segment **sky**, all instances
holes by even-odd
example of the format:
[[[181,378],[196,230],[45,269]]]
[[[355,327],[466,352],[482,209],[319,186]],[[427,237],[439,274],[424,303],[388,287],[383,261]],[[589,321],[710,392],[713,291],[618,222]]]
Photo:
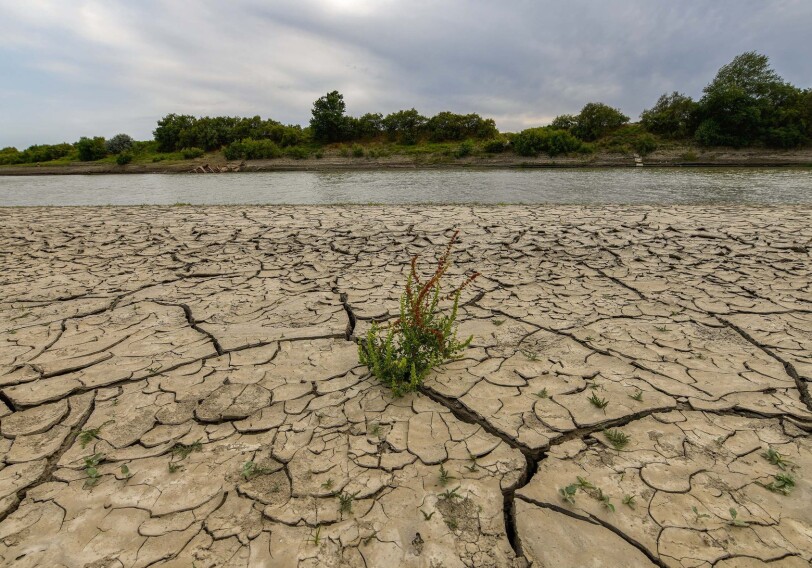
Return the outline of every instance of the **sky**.
[[[76,141],[80,136],[111,136],[122,131],[138,139],[150,139],[157,120],[167,114],[263,116],[286,123],[307,125],[313,100],[336,88],[344,95],[349,115],[413,108],[428,116],[446,110],[494,118],[501,131],[514,131],[547,123],[558,114],[575,113],[587,102],[600,101],[615,106],[634,119],[663,93],[678,90],[697,98],[718,69],[738,54],[752,49],[768,55],[779,74],[797,86],[812,87],[812,59],[809,46],[812,29],[812,0],[441,0],[215,0],[0,0],[0,147]]]

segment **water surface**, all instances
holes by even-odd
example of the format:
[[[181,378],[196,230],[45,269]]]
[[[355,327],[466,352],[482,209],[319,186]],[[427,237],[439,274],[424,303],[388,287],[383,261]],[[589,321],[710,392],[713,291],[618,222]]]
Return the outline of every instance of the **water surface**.
[[[335,172],[280,172],[225,174],[154,174],[31,176],[0,176],[0,206],[67,205],[210,204],[301,204],[378,203],[397,204],[420,203],[456,203],[679,204],[812,204],[812,169],[774,168],[624,168],[620,169],[598,169],[440,170],[424,169]]]

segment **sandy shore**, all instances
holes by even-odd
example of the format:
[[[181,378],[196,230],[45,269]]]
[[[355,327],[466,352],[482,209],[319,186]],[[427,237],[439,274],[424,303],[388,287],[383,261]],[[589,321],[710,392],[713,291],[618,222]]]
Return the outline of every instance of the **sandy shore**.
[[[342,157],[335,151],[330,151],[321,159],[312,158],[301,160],[283,158],[268,160],[250,160],[240,168],[241,172],[274,171],[323,171],[344,170],[348,171],[417,168],[573,168],[592,167],[599,168],[649,166],[664,167],[806,167],[812,166],[812,148],[788,150],[714,148],[705,150],[687,147],[683,148],[656,151],[642,158],[629,154],[600,152],[591,155],[523,157],[512,153],[474,156],[461,159],[436,155],[398,155],[382,158],[354,158]],[[0,175],[60,175],[167,173],[187,173],[197,167],[207,165],[212,167],[237,166],[239,162],[228,162],[222,157],[208,157],[180,162],[162,162],[121,166],[108,163],[78,163],[55,166],[37,165],[0,167]]]
[[[2,280],[0,299],[0,566],[274,566],[537,566],[802,567],[812,560],[812,257],[812,208],[596,207],[129,207],[0,209]],[[354,341],[372,322],[394,316],[408,258],[442,247],[454,227],[462,230],[455,274],[477,269],[482,275],[463,297],[460,334],[475,336],[464,357],[433,374],[420,392],[396,400],[358,365]],[[613,445],[605,430],[618,430],[629,438]]]

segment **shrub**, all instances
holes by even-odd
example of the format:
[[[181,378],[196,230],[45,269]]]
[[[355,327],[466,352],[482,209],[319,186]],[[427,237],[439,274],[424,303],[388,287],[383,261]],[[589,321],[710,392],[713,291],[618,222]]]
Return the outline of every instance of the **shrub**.
[[[105,145],[106,151],[110,154],[119,154],[132,148],[134,142],[133,138],[126,134],[118,134],[106,141]]]
[[[92,138],[82,137],[76,144],[76,148],[78,151],[78,156],[80,161],[95,161],[105,157],[107,153],[105,146],[105,139],[102,137],[96,137]]]
[[[457,148],[454,154],[456,158],[463,158],[468,156],[472,154],[474,149],[473,143],[469,141],[465,141]]]
[[[645,133],[638,136],[632,143],[632,145],[635,151],[642,156],[644,156],[656,150],[658,146],[656,139],[650,134]]]
[[[491,153],[491,154],[503,152],[506,148],[507,144],[505,140],[496,138],[485,141],[483,144],[483,150],[487,153]]]
[[[364,156],[364,149],[361,145],[357,144],[354,144],[351,149],[352,153],[352,156],[356,158],[360,158]]]
[[[230,144],[223,150],[224,156],[229,160],[244,159],[269,159],[281,157],[282,152],[276,143],[270,140],[262,140],[244,139]]]
[[[427,121],[426,117],[419,114],[420,113],[413,108],[408,110],[403,110],[387,115],[382,121],[382,125],[390,140],[398,142],[405,145],[413,145],[417,143],[424,132]]]
[[[285,149],[285,155],[289,157],[297,160],[306,159],[310,156],[310,152],[308,148],[303,146],[293,146]]]
[[[434,274],[422,281],[416,269],[417,256],[412,258],[410,271],[404,292],[400,300],[400,317],[384,329],[374,323],[366,335],[359,343],[359,362],[369,367],[371,373],[392,389],[395,396],[418,389],[431,369],[459,355],[470,343],[472,336],[460,343],[457,338],[457,327],[455,323],[461,291],[479,274],[475,273],[463,280],[461,285],[447,294],[442,291],[442,280],[450,266],[450,252],[458,236],[455,232],[443,254],[439,259]],[[441,300],[454,299],[449,312],[442,314],[439,307]]]
[[[205,153],[203,149],[195,147],[188,148],[184,148],[180,151],[184,159],[194,159],[202,157]]]
[[[116,163],[121,166],[123,166],[131,162],[133,158],[132,154],[126,152],[122,152],[117,155],[116,159]]]
[[[477,114],[470,114],[464,115],[447,112],[439,113],[428,120],[425,127],[427,133],[430,139],[437,142],[448,141],[458,141],[470,138],[482,139],[495,137],[498,133],[493,119],[484,119]]]
[[[577,151],[581,145],[580,141],[567,131],[552,129],[548,127],[535,128],[527,129],[521,132],[514,137],[513,144],[515,150],[519,155],[526,156],[536,156],[542,152],[546,153],[552,157],[562,154]]]

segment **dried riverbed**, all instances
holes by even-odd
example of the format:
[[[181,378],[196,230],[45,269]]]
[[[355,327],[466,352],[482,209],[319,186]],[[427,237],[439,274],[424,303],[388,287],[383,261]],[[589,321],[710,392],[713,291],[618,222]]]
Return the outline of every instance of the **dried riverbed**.
[[[211,207],[29,208],[0,210],[0,448],[0,565],[21,567],[272,566],[537,566],[802,567],[812,560],[812,400],[812,223],[811,208],[627,207]],[[460,332],[475,337],[464,357],[431,376],[422,392],[394,400],[358,363],[354,341],[373,321],[393,317],[409,259],[443,246],[454,228],[462,230],[455,272],[482,272],[463,297]],[[629,437],[611,444],[605,429]]]

